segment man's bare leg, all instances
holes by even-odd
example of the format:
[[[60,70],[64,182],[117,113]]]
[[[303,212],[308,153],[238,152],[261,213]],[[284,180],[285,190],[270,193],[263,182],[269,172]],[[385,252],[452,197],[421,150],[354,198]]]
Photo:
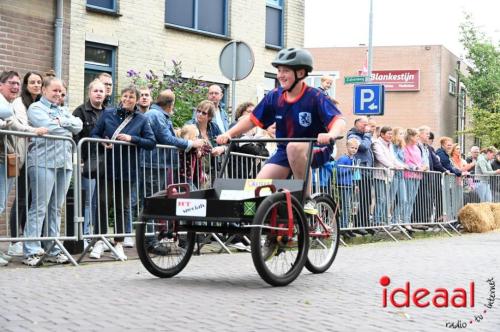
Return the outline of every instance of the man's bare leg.
[[[257,176],[258,179],[286,179],[290,173],[290,169],[276,164],[265,164],[264,166],[259,172]]]
[[[307,155],[309,147],[309,143],[289,143],[287,146],[287,154],[290,166],[295,179],[304,179],[305,177],[307,162]],[[306,192],[310,195],[311,191],[312,182],[311,178],[312,178],[311,168],[309,171],[309,180],[307,185],[308,187]]]

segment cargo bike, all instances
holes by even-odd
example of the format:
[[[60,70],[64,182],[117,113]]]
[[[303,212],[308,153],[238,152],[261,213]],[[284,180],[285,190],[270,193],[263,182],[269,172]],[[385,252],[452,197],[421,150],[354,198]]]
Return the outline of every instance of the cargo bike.
[[[318,211],[317,215],[306,215],[303,210],[304,199],[310,175],[310,166],[306,171],[306,180],[238,179],[223,178],[224,170],[228,164],[231,151],[237,143],[256,142],[248,139],[233,139],[223,160],[220,172],[211,189],[191,191],[189,184],[183,183],[169,185],[166,189],[146,198],[140,220],[136,228],[136,242],[138,254],[143,265],[149,272],[158,277],[165,278],[173,277],[184,269],[193,254],[197,233],[222,233],[249,236],[252,260],[257,271],[263,280],[273,286],[285,286],[297,278],[304,266],[313,273],[323,273],[332,265],[337,253],[339,242],[339,225],[336,215],[337,211],[334,201],[326,194],[318,194],[313,196]],[[311,165],[314,139],[288,139],[258,140],[258,142],[308,142],[309,146],[307,165]]]

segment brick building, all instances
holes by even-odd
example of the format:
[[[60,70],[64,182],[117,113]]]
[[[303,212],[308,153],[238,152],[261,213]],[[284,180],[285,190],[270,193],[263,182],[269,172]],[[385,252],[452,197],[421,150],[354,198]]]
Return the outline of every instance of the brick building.
[[[0,71],[16,69],[22,75],[29,71],[37,71],[42,73],[54,67],[54,42],[56,11],[56,1],[27,0],[23,1],[13,0],[1,0],[0,5]],[[69,46],[70,8],[66,6],[63,13],[63,43],[62,66],[67,69],[63,71],[63,79],[68,80]]]
[[[284,45],[303,45],[303,24],[304,5],[303,0],[285,1],[281,0],[235,1],[222,0],[202,1],[197,0],[183,1],[179,0],[121,1],[82,0],[71,2],[71,51],[69,71],[70,75],[70,104],[79,104],[83,97],[84,83],[88,82],[94,70],[107,70],[113,74],[119,86],[123,86],[127,81],[125,74],[131,68],[144,73],[148,69],[158,70],[171,68],[171,60],[182,61],[183,74],[222,84],[227,87],[230,82],[221,75],[218,63],[219,54],[226,43],[232,39],[242,40],[249,44],[255,55],[255,66],[249,77],[237,83],[237,103],[249,100],[255,101],[258,94],[266,88],[266,76],[271,77],[275,71],[270,64],[276,53]],[[99,57],[106,53],[109,68],[99,68]]]
[[[464,105],[469,101],[465,99],[465,87],[460,83],[461,99],[457,99],[457,91],[458,79],[456,74],[458,57],[441,45],[428,45],[426,46],[400,46],[374,47],[373,54],[373,74],[386,85],[385,104],[385,112],[383,116],[375,118],[378,125],[400,126],[405,128],[429,125],[437,137],[444,135],[463,140],[461,136],[457,138],[457,130],[461,130],[466,127]],[[335,79],[331,93],[340,103],[340,108],[346,116],[348,127],[352,127],[354,121],[353,108],[353,84],[344,84],[344,77],[360,75],[366,60],[366,47],[337,47],[333,48],[311,48],[315,63],[313,77],[315,84],[319,83],[319,79],[314,79],[314,75],[331,74]],[[403,80],[410,75],[414,75],[414,82],[391,82],[396,74],[400,74]],[[461,71],[465,74],[465,65],[461,63]],[[467,141],[465,146],[470,147],[472,142]]]

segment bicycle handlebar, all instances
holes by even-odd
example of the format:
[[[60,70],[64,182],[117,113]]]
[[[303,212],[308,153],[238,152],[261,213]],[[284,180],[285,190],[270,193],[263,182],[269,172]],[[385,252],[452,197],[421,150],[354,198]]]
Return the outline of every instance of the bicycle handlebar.
[[[258,139],[254,138],[253,139],[247,138],[233,138],[228,141],[228,143],[262,143],[285,142],[302,142],[304,143],[317,142],[317,138],[273,138],[275,139],[269,138]],[[338,136],[330,140],[330,145],[336,143],[334,142],[343,138],[343,136]]]

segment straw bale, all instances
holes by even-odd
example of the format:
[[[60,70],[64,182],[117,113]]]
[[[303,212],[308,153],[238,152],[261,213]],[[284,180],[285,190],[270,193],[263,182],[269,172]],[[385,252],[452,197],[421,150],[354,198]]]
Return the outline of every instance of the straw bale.
[[[496,229],[500,229],[500,203],[491,203],[490,206],[494,217]]]
[[[458,216],[458,218],[465,230],[465,231],[478,233],[487,232],[496,228],[497,227],[491,206],[493,204],[487,203],[472,203],[467,205],[460,209]]]

